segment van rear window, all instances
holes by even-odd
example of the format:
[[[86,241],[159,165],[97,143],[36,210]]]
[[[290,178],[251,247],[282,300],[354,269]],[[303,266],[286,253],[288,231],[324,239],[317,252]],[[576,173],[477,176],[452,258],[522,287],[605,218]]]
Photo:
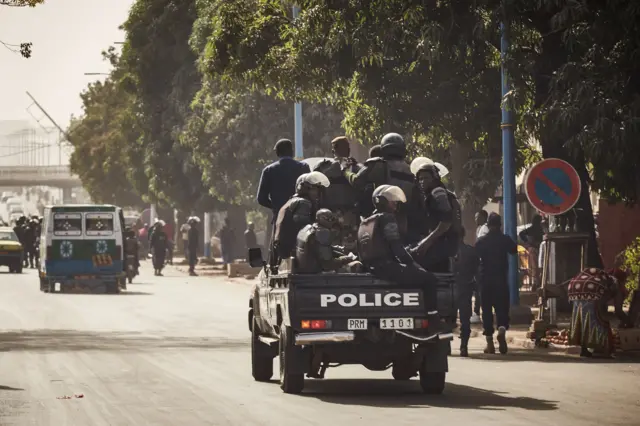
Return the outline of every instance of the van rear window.
[[[79,213],[55,213],[53,220],[54,235],[65,236],[78,236],[82,235],[82,215]]]
[[[88,236],[104,236],[113,234],[114,228],[114,221],[113,214],[109,213],[85,213],[85,234]]]

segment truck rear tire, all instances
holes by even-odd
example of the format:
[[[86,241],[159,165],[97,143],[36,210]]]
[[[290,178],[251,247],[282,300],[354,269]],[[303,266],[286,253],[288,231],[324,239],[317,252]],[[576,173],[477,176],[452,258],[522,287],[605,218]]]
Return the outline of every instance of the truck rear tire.
[[[446,372],[426,372],[423,367],[420,372],[420,384],[424,393],[426,394],[439,395],[443,393],[445,387],[446,377]]]
[[[280,374],[280,387],[285,393],[292,394],[300,394],[304,388],[304,373],[291,373],[290,364],[296,364],[296,359],[302,356],[302,351],[300,347],[295,346],[293,336],[293,330],[289,327],[283,325],[281,328],[279,346]]]
[[[262,382],[267,382],[273,377],[273,358],[271,354],[271,349],[264,343],[259,340],[259,332],[257,324],[257,321],[254,316],[252,322],[251,352],[252,374],[255,381]]]

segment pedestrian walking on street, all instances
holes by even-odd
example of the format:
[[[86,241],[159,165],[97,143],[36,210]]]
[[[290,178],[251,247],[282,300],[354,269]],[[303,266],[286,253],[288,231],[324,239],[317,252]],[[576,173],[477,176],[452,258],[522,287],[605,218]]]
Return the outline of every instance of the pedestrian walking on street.
[[[247,228],[244,233],[245,243],[245,252],[248,256],[248,251],[253,248],[258,248],[256,233],[255,235],[255,228],[254,223],[250,222],[247,224]]]
[[[476,276],[475,284],[475,288],[473,294],[475,301],[473,305],[473,313],[471,319],[471,324],[478,324],[482,323],[481,316],[481,296],[478,284],[479,279]],[[476,242],[481,237],[488,233],[488,225],[487,227],[488,214],[486,210],[482,209],[476,213],[475,217],[476,227]]]
[[[189,233],[190,227],[189,223],[185,223],[181,226],[180,230],[182,242],[182,247],[185,259],[189,258],[188,252],[189,238]]]
[[[507,354],[506,332],[509,328],[510,294],[508,284],[508,256],[517,254],[517,244],[513,239],[502,232],[502,221],[501,216],[495,213],[490,213],[487,224],[490,231],[476,242],[476,251],[480,260],[479,277],[479,286],[482,297],[482,316],[484,333],[486,337],[487,345],[484,352],[490,354],[495,353],[495,347],[493,342],[494,328],[493,311],[495,311],[498,333],[497,339],[499,344],[499,350],[501,354]]]
[[[474,290],[476,287],[475,279],[479,264],[479,259],[474,247],[464,243],[465,233],[465,229],[461,228],[460,242],[458,248],[458,253],[456,257],[456,283],[458,298],[458,304],[460,323],[460,337],[461,341],[460,348],[460,356],[464,357],[468,357],[468,343],[471,333],[471,327],[472,299]]]
[[[164,268],[169,240],[167,235],[164,230],[165,221],[160,220],[154,225],[154,229],[151,234],[150,245],[153,254],[152,259],[154,270],[156,276],[162,276],[162,269]]]
[[[192,276],[198,276],[195,272],[195,267],[197,263],[197,257],[199,241],[199,231],[198,226],[200,219],[196,216],[192,216],[188,221],[189,226],[188,237],[188,251],[189,273]]]
[[[230,219],[225,217],[225,223],[219,233],[221,251],[224,267],[233,262],[234,246],[233,242],[234,234],[232,227],[231,229]]]

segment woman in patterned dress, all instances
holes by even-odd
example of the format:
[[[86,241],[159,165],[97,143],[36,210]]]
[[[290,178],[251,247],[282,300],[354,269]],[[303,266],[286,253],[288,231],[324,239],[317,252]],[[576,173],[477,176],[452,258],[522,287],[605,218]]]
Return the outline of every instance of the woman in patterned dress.
[[[622,304],[627,295],[625,284],[627,273],[618,269],[607,271],[596,268],[587,268],[572,279],[568,286],[569,300],[573,302],[573,307],[569,337],[569,344],[582,346],[581,357],[592,357],[591,349],[603,352],[605,356],[611,356],[614,350],[613,336],[611,326],[606,317],[609,303],[613,299],[616,316],[621,320],[621,327],[627,327],[629,319],[622,309]]]

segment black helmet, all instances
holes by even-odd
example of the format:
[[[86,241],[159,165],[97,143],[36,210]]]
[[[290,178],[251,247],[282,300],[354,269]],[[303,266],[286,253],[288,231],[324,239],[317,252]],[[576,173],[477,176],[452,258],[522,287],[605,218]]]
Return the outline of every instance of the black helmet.
[[[380,147],[381,152],[384,157],[395,157],[404,158],[406,155],[406,146],[405,142],[403,138],[400,134],[394,133],[388,133],[383,137],[381,142]]]
[[[332,211],[328,209],[319,209],[315,215],[316,221],[319,225],[325,228],[330,229],[334,227],[338,223],[338,219]]]

